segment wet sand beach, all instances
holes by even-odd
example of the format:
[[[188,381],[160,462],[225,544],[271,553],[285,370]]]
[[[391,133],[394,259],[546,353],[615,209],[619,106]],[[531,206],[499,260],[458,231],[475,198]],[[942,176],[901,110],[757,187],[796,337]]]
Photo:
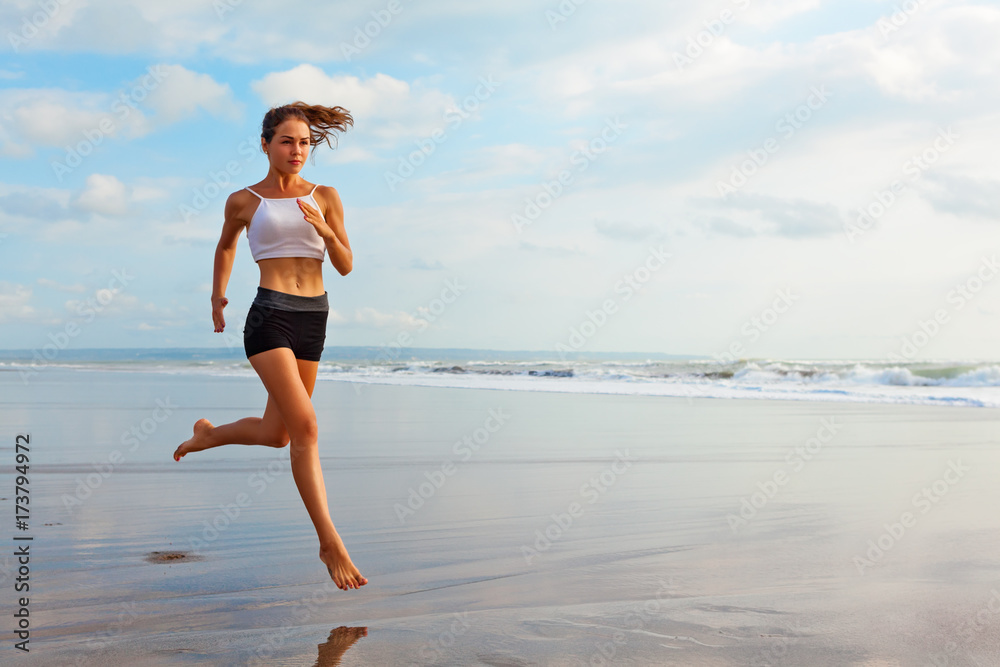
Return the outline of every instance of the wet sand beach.
[[[1000,500],[997,409],[758,400],[694,399],[319,382],[314,394],[331,516],[368,584],[358,591],[337,591],[317,557],[318,542],[290,475],[287,450],[234,445],[173,460],[171,454],[201,416],[218,424],[261,413],[266,396],[257,378],[52,368],[23,381],[15,371],[0,372],[3,520],[7,544],[0,565],[5,607],[13,608],[14,437],[31,435],[31,652],[15,657],[23,665],[866,665],[1000,665]]]

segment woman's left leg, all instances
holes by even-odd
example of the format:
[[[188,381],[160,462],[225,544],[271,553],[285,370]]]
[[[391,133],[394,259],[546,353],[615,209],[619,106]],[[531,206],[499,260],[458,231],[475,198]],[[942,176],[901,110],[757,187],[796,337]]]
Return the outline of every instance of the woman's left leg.
[[[192,438],[181,444],[173,453],[176,461],[188,453],[230,444],[259,445],[282,448],[288,445],[289,441],[288,433],[274,398],[269,395],[263,417],[247,417],[231,423],[214,427],[208,419],[200,419],[194,425]],[[319,363],[297,359],[300,377],[310,399],[314,389]]]
[[[249,417],[216,427],[208,419],[200,419],[194,424],[192,437],[177,447],[173,455],[176,462],[187,454],[229,444],[261,445],[281,448],[286,446],[290,440],[286,426],[273,396],[269,394],[263,417]],[[248,312],[244,331],[244,345],[248,358],[259,352],[277,347],[290,347],[295,345],[292,338],[296,325],[292,314],[267,305],[259,305],[255,299]],[[315,368],[311,375],[307,373],[301,377],[307,392],[311,396],[315,379]]]
[[[174,453],[174,458],[177,462],[188,453],[201,451],[229,444],[260,445],[280,448],[286,446],[289,441],[285,427],[273,399],[269,396],[263,417],[247,417],[231,423],[215,426],[207,419],[201,418],[193,425],[193,436],[178,446]]]

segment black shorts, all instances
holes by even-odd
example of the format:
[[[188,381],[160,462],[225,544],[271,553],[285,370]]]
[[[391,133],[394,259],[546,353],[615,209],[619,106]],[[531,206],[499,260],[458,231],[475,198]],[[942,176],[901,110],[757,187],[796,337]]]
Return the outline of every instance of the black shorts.
[[[244,345],[247,358],[269,350],[281,347],[291,348],[296,359],[319,362],[324,346],[329,308],[327,294],[313,297],[298,296],[258,287],[258,293],[248,312],[244,329]]]

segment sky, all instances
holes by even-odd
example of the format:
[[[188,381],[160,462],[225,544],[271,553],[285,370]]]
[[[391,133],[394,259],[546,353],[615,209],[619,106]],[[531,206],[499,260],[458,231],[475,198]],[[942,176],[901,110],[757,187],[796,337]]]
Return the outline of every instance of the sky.
[[[347,108],[356,122],[330,146],[315,147],[301,173],[306,180],[338,189],[355,268],[341,277],[327,260],[323,279],[332,305],[326,345],[656,353],[731,358],[832,359],[998,359],[1000,156],[1000,3],[952,1],[750,0],[703,2],[565,0],[316,2],[236,0],[5,0],[0,12],[0,349],[241,347],[242,323],[260,278],[243,234],[228,289],[227,332],[214,334],[210,308],[213,262],[228,194],[265,178],[268,163],[259,146],[261,121],[268,108],[297,101]]]

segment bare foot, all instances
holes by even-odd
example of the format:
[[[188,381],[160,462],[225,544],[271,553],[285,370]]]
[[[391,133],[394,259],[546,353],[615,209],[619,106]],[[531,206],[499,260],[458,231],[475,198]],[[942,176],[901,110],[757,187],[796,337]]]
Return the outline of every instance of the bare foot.
[[[319,556],[326,566],[332,579],[341,590],[356,589],[368,583],[368,579],[364,578],[351,560],[341,538],[336,534],[335,542],[320,548]]]
[[[207,419],[200,419],[194,424],[193,431],[193,437],[179,445],[173,455],[175,461],[180,461],[181,457],[191,452],[201,451],[209,447],[207,437],[214,427]]]

